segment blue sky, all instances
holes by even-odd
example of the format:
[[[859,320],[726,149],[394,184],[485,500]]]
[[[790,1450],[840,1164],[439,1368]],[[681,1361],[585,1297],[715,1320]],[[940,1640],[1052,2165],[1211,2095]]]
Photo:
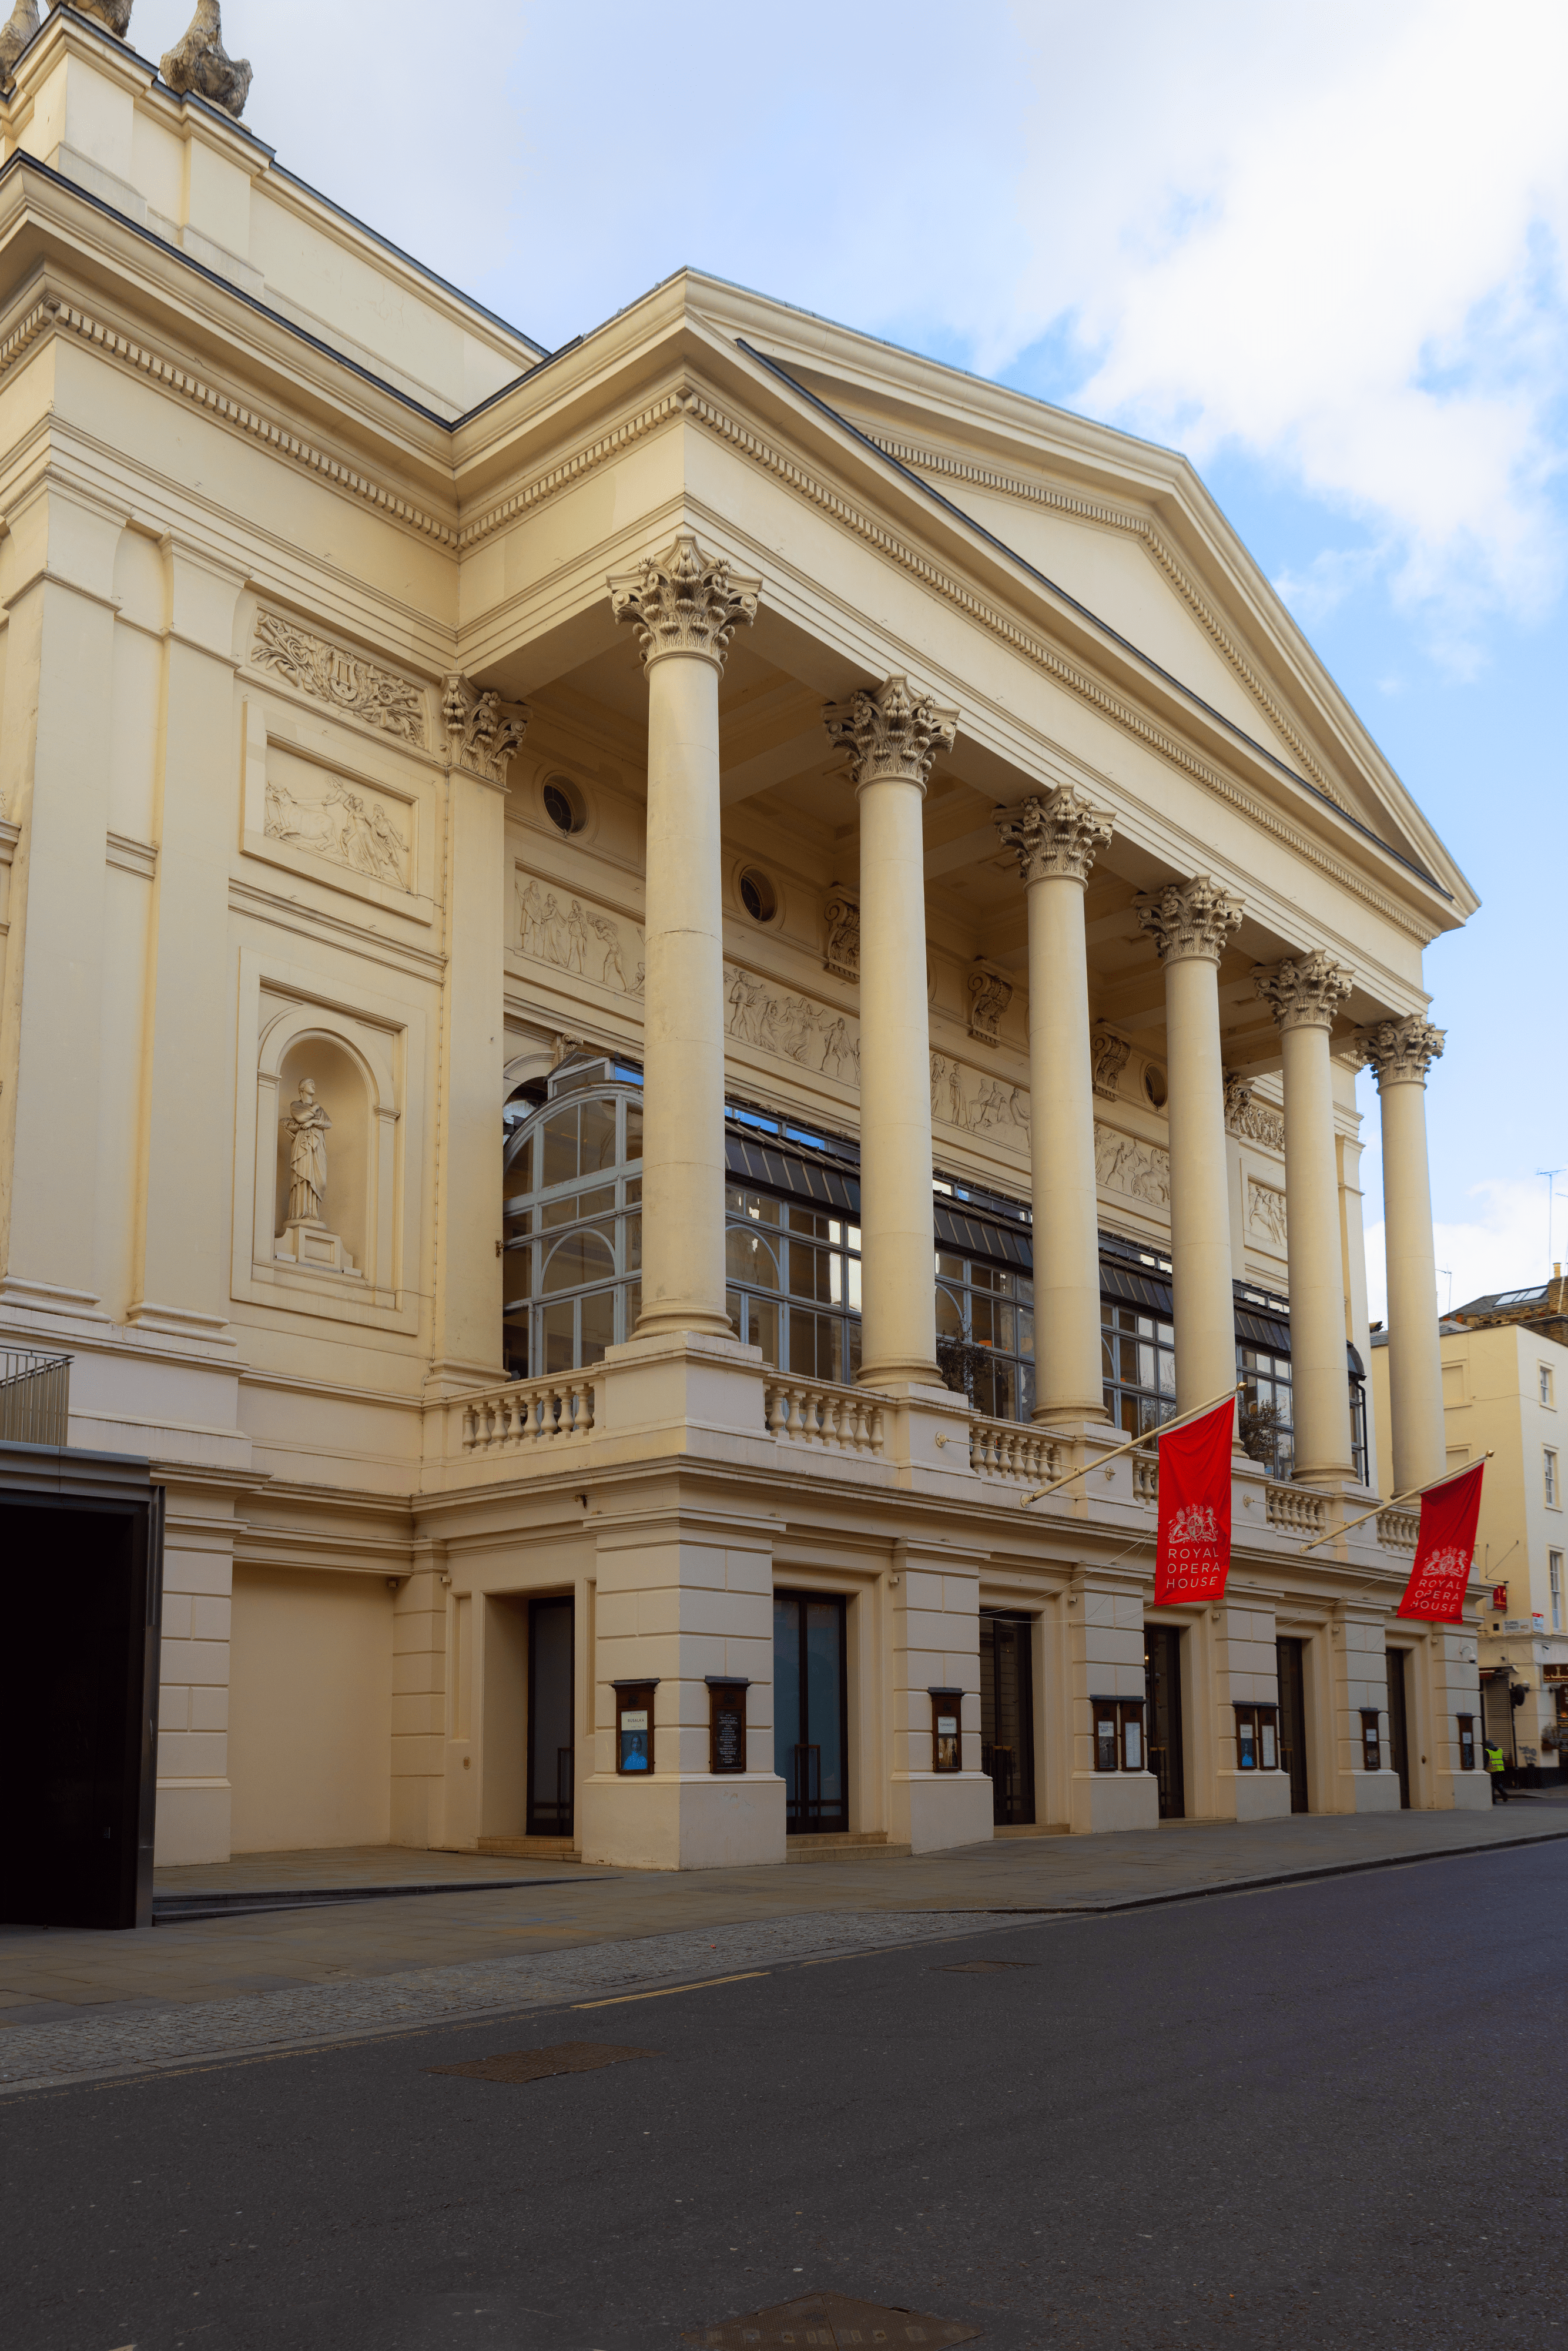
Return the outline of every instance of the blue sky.
[[[338,14],[294,0],[228,0],[225,40],[256,67],[246,121],[293,168],[548,344],[562,342],[688,262],[1186,450],[1483,898],[1481,913],[1427,958],[1434,1017],[1450,1034],[1428,1092],[1438,1250],[1454,1301],[1547,1272],[1546,1186],[1535,1170],[1568,1159],[1568,1111],[1560,1080],[1562,724],[1550,701],[1563,667],[1568,509],[1568,13],[1558,1],[1269,0],[817,0],[674,14],[615,0],[476,0],[439,26],[406,0]],[[189,0],[138,0],[131,38],[153,57],[183,31]],[[1382,1298],[1375,1096],[1368,1088],[1370,1280]],[[1556,1252],[1568,1259],[1568,1197],[1557,1211]]]

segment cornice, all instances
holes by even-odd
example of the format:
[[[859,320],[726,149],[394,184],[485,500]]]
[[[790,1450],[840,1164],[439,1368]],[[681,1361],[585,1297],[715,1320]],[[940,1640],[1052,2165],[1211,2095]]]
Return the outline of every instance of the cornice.
[[[441,547],[457,549],[457,531],[265,413],[232,397],[200,375],[79,308],[50,295],[39,302],[0,347],[0,381],[47,333],[67,333],[191,402],[293,465],[382,513],[389,520]]]
[[[598,436],[540,472],[518,489],[460,528],[455,540],[461,551],[466,552],[511,521],[547,501],[648,435],[685,413],[695,395],[684,386],[656,398],[608,432]]]
[[[1342,789],[1329,778],[1180,562],[1173,549],[1148,517],[1082,494],[1074,495],[911,441],[900,440],[865,426],[869,438],[888,455],[918,469],[942,474],[1121,531],[1138,539],[1186,605],[1252,699],[1297,758],[1309,778],[1342,809],[1349,809]]]

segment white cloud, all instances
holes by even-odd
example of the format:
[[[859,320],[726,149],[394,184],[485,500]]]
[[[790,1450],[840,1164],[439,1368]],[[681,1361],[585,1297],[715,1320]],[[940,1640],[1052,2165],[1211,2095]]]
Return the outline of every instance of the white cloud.
[[[1550,1269],[1547,1244],[1545,1182],[1497,1179],[1476,1184],[1467,1193],[1476,1210],[1469,1219],[1434,1224],[1434,1246],[1438,1272],[1435,1303],[1439,1313],[1478,1297],[1544,1280]],[[1375,1321],[1386,1318],[1383,1224],[1366,1230],[1366,1258],[1370,1316]],[[1559,1258],[1568,1258],[1568,1201],[1556,1207],[1552,1245]]]

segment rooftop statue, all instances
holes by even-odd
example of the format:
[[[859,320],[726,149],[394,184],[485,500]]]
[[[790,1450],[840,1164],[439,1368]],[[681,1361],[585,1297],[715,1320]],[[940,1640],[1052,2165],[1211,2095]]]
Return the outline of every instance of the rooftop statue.
[[[0,79],[9,80],[18,58],[39,28],[38,0],[17,0],[9,18],[0,31]]]
[[[227,55],[222,44],[219,0],[197,0],[196,12],[182,40],[161,59],[160,75],[171,89],[181,94],[193,92],[237,119],[242,114],[254,72],[248,60],[233,60]],[[120,5],[120,0],[104,0],[105,6]],[[129,21],[129,0],[124,12]]]

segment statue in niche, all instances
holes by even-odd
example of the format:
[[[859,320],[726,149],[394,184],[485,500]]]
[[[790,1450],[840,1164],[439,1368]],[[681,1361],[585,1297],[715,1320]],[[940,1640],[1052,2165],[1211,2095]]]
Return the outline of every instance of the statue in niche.
[[[284,1233],[276,1245],[276,1258],[300,1268],[362,1278],[340,1237],[328,1228],[322,1214],[328,1175],[326,1135],[333,1123],[324,1105],[318,1100],[315,1081],[306,1077],[284,1123],[290,1138],[288,1210]]]
[[[291,1139],[288,1223],[322,1223],[321,1208],[327,1183],[327,1156],[325,1137],[332,1123],[325,1107],[317,1101],[314,1081],[307,1077],[301,1083],[299,1097],[291,1104],[287,1125]]]

